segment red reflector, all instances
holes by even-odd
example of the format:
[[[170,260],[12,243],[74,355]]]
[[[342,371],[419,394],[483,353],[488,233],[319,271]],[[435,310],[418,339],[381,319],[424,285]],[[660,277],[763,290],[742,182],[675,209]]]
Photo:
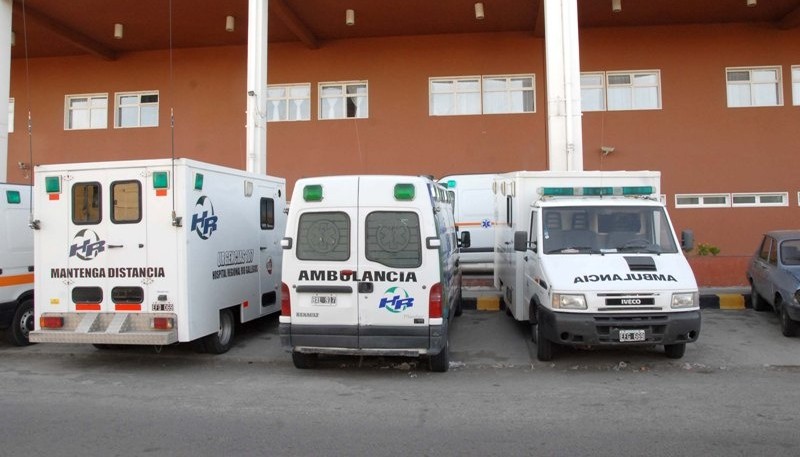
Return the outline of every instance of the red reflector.
[[[281,316],[291,316],[291,306],[290,293],[289,288],[286,283],[282,283],[281,290]]]
[[[151,327],[155,329],[162,330],[169,330],[174,327],[174,323],[172,318],[160,317],[156,317],[152,319]]]
[[[141,311],[141,305],[139,304],[116,304],[115,306],[115,310],[118,311]]]
[[[49,194],[48,196],[50,201],[55,200],[59,200],[60,198],[60,194]]]
[[[249,301],[244,301],[243,304],[243,308],[248,308],[249,306]]]
[[[167,196],[167,189],[156,189],[156,196]]]
[[[64,321],[63,317],[54,317],[40,316],[40,328],[49,328],[54,329],[59,328],[63,328]]]
[[[429,318],[442,318],[442,287],[441,283],[436,283],[430,288],[429,309]]]
[[[76,311],[99,311],[101,310],[101,306],[100,304],[86,303],[77,303],[76,306]]]

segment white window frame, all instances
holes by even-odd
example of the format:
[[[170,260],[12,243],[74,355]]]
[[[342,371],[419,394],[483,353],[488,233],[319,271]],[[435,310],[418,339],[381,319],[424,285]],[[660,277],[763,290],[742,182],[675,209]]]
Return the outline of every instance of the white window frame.
[[[629,111],[658,110],[662,109],[661,82],[661,77],[660,70],[631,70],[629,71],[607,71],[605,74],[605,80],[606,92],[605,103],[607,111]],[[630,93],[630,106],[619,107],[617,106],[612,106],[612,97],[610,95],[612,88],[622,88],[627,87]],[[649,89],[654,87],[656,91],[656,106],[639,106],[636,102],[638,89]],[[610,79],[615,76],[628,76],[631,80],[626,84],[611,84]],[[637,78],[642,77],[651,77],[653,76],[657,79],[655,84],[637,83]]]
[[[792,89],[792,98],[794,106],[800,106],[800,65],[795,65],[791,67]]]
[[[8,133],[14,133],[14,125],[15,103],[15,99],[11,96],[8,103]]]
[[[788,206],[788,192],[759,192],[755,193],[731,193],[731,203],[732,207],[784,207]],[[735,198],[749,198],[752,197],[753,201],[752,203],[748,202],[743,204],[743,202],[737,203]],[[771,197],[780,197],[782,201],[778,202],[762,201]]]
[[[473,76],[443,77],[433,77],[429,78],[429,116],[450,116],[473,115],[478,115],[482,114],[481,76],[471,75]],[[435,95],[452,95],[453,99],[453,112],[438,114],[434,108]],[[477,94],[477,109],[473,111],[464,112],[459,108],[463,105],[459,101],[461,97],[468,96],[473,96]],[[447,82],[452,83],[452,90],[434,90],[434,84],[439,82]],[[459,89],[459,83],[474,83],[477,89]]]
[[[369,118],[369,87],[367,79],[359,81],[323,82],[318,83],[318,120],[324,120],[364,119]],[[347,116],[347,111],[345,107],[342,111],[343,117],[328,114],[323,108],[324,101],[328,100],[339,99],[337,103],[341,102],[344,108],[348,102],[348,99],[363,97],[365,103],[363,109],[358,109],[355,116]],[[337,87],[341,88],[341,93],[333,95],[326,95],[323,90],[329,87]],[[355,87],[357,86],[364,86],[365,90],[364,94],[354,93],[348,93],[348,87]]]
[[[93,93],[91,94],[69,94],[65,95],[64,114],[64,131],[81,130],[89,130],[108,129],[108,93]],[[84,110],[88,112],[88,126],[82,127],[73,127],[70,122],[72,111]],[[102,126],[92,126],[92,112],[103,110],[102,118],[104,122]],[[85,108],[71,108],[71,100],[86,99],[89,105]],[[93,107],[93,101],[101,99],[105,100],[105,107]]]
[[[536,112],[536,83],[535,74],[517,74],[515,75],[486,75],[481,77],[481,99],[482,113],[487,115],[502,114],[523,114]],[[501,93],[505,94],[505,109],[501,111],[487,112],[488,103],[486,98],[487,94],[498,94]],[[514,94],[521,94],[524,102],[525,98],[524,93],[530,93],[531,105],[530,110],[526,110],[524,105],[521,110],[513,110],[514,100]],[[503,89],[487,89],[486,84],[487,80],[498,80],[503,79],[505,83]],[[531,83],[530,87],[512,87],[511,80],[529,79]]]
[[[776,66],[744,67],[727,67],[725,70],[726,92],[727,108],[775,107],[783,106],[782,75],[782,67],[778,65]],[[768,84],[772,85],[775,89],[776,101],[775,105],[771,103],[767,104],[756,100],[758,91],[753,91],[754,87],[767,85]],[[744,87],[748,87],[750,101],[749,104],[738,104],[732,105],[731,90],[736,87]],[[770,81],[754,81],[752,73],[765,70],[775,71],[776,76],[776,80]],[[742,72],[748,72],[748,80],[732,81],[729,79],[732,73],[739,73]]]
[[[721,208],[730,207],[731,197],[729,193],[709,193],[707,194],[675,194],[675,208]],[[725,198],[725,203],[707,203],[703,200],[707,198],[720,198],[721,197]],[[698,203],[680,203],[679,200],[683,198],[698,198]]]
[[[276,84],[267,86],[267,95],[266,116],[267,122],[283,122],[310,121],[311,115],[311,83],[291,83],[289,84]],[[278,111],[278,117],[272,116],[279,108],[280,104],[285,104],[284,114],[284,118],[280,118],[280,111]],[[307,106],[307,117],[302,117],[303,111],[301,107],[304,101]],[[283,89],[283,94],[277,96],[270,93],[279,89]],[[301,96],[296,94],[295,89],[301,89],[305,90],[305,94]],[[294,110],[288,108],[294,104]]]
[[[581,80],[581,108],[582,112],[606,111],[606,85],[605,87],[606,79],[605,72],[599,71],[601,72],[583,72],[580,74]],[[584,91],[599,91],[600,95],[599,99],[600,99],[601,106],[597,107],[586,107],[585,102],[589,98],[584,96]],[[594,77],[599,78],[600,84],[596,85],[589,84],[583,85],[583,77]]]
[[[115,92],[114,128],[151,128],[159,126],[160,108],[160,98],[159,91],[155,90],[153,91]],[[137,107],[137,125],[121,125],[122,120],[120,115],[121,109],[130,107]],[[156,112],[155,125],[142,125],[142,107],[151,107],[156,106]],[[132,96],[137,96],[139,103],[122,105],[120,100],[124,97],[129,97]],[[142,96],[154,95],[158,97],[158,101],[154,102],[142,102]]]

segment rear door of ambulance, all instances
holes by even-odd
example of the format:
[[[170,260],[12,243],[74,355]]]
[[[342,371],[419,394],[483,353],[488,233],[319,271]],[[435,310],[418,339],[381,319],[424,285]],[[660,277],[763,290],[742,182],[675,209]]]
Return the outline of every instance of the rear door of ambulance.
[[[423,180],[405,180],[401,177],[364,176],[360,178],[358,224],[360,228],[358,258],[358,300],[361,348],[419,349],[428,347],[429,327],[428,306],[431,287],[439,281],[438,248],[426,249],[426,237],[436,237],[435,228],[427,231],[423,227],[435,227],[430,192]]]
[[[290,210],[299,207],[286,236],[294,237],[294,251],[294,257],[290,262],[284,259],[283,280],[295,290],[290,290],[291,302],[292,346],[331,347],[353,349],[358,348],[358,328],[359,316],[357,284],[354,279],[357,271],[359,230],[358,219],[358,177],[345,176],[300,180],[296,183]]]

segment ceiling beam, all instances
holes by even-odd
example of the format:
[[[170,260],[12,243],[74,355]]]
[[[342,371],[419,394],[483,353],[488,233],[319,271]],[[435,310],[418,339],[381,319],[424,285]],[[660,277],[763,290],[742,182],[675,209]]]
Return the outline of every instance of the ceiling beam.
[[[67,26],[31,7],[23,4],[22,0],[14,0],[20,15],[24,12],[25,17],[54,33],[81,49],[89,53],[109,61],[116,60],[117,56],[116,52],[93,39],[72,28]]]
[[[800,5],[788,13],[776,23],[777,27],[785,30],[795,28],[800,26]]]
[[[534,31],[534,36],[539,37],[545,37],[544,4],[545,0],[539,0],[538,2]]]
[[[268,4],[271,11],[273,11],[294,35],[310,49],[318,49],[320,46],[318,38],[314,34],[302,21],[288,6],[284,0],[269,0]]]

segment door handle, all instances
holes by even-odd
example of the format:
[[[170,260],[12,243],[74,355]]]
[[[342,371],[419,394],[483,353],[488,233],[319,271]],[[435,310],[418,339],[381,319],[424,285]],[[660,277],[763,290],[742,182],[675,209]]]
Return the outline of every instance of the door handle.
[[[111,248],[121,248],[125,246],[123,245],[113,245],[109,244],[108,247]]]

